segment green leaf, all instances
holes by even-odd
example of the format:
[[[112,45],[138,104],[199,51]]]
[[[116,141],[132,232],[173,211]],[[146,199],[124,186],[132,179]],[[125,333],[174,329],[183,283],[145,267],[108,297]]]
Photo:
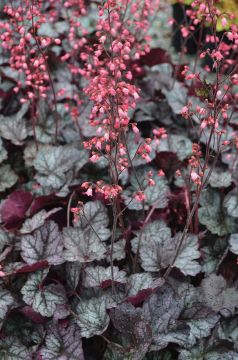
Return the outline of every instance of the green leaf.
[[[198,339],[209,336],[212,330],[219,320],[219,316],[211,309],[198,302],[198,296],[197,289],[191,285],[185,282],[182,283],[174,279],[167,279],[171,285],[166,283],[161,287],[146,300],[143,306],[145,316],[152,323],[153,335],[153,346],[149,349],[154,350],[159,350],[166,347],[171,342],[187,348],[195,345]]]
[[[228,242],[230,247],[230,251],[237,255],[238,255],[238,233],[237,233],[230,235]]]
[[[69,29],[70,25],[69,25],[68,21],[58,21],[53,24],[56,30],[59,34],[62,34],[69,31]]]
[[[2,325],[4,320],[7,313],[10,309],[14,302],[14,299],[11,294],[8,290],[1,287],[0,288],[0,329]]]
[[[105,256],[106,251],[106,247],[96,233],[90,228],[83,229],[79,227],[71,228],[73,227],[67,227],[69,228],[64,228],[63,232],[63,236],[64,246],[66,250],[64,252],[64,256],[65,260],[70,261],[78,261],[82,263],[91,262],[95,260],[99,260],[103,259],[106,255]]]
[[[78,222],[74,224],[74,228],[69,227],[64,229],[64,245],[66,249],[64,254],[66,261],[72,261],[89,262],[105,258],[107,249],[103,242],[108,239],[110,235],[110,231],[108,228],[109,220],[106,207],[99,201],[91,201],[86,203],[80,213]]]
[[[128,296],[132,296],[136,295],[142,290],[146,289],[153,288],[154,279],[150,273],[140,273],[136,274],[133,274],[128,278],[127,289]]]
[[[232,191],[227,194],[224,200],[223,204],[228,214],[229,215],[236,218],[238,217],[238,193]]]
[[[183,107],[184,106],[186,105],[187,99],[187,90],[183,85],[181,82],[175,81],[173,85],[172,89],[165,89],[164,87],[162,91],[166,97],[169,104],[175,114],[180,114]]]
[[[15,114],[11,116],[6,116],[0,115],[0,133],[2,137],[6,139],[11,141],[13,144],[18,145],[23,145],[23,141],[27,136],[27,132],[26,128],[25,119],[23,118],[29,107],[29,103],[28,105],[27,103],[22,105],[21,109]]]
[[[9,234],[7,232],[0,228],[0,251],[1,253],[3,249],[6,245],[10,245],[11,244],[11,240]]]
[[[84,337],[89,338],[95,335],[100,335],[107,329],[110,320],[108,315],[106,311],[106,302],[107,304],[106,298],[101,296],[102,297],[93,297],[88,300],[82,300],[77,304],[75,312],[77,316],[75,320],[77,324],[80,328],[81,336]]]
[[[62,285],[56,285],[52,284],[45,286],[41,286],[48,272],[48,268],[44,270],[41,270],[35,273],[31,274],[25,284],[21,290],[22,296],[23,294],[23,299],[28,305],[32,306],[35,311],[40,313],[43,316],[49,317],[53,316],[55,311],[56,311],[57,305],[66,304],[66,298]]]
[[[83,231],[92,230],[92,227],[95,233],[97,233],[98,237],[103,241],[107,240],[110,236],[110,231],[108,228],[109,223],[109,219],[106,207],[99,201],[88,201],[84,206],[80,213],[79,219],[78,222],[73,223],[75,227],[80,229]]]
[[[201,137],[200,139],[203,144],[207,144],[207,140],[209,139],[211,132],[212,132],[211,140],[209,145],[210,149],[211,149],[216,152],[220,149],[221,145],[224,141],[231,141],[233,137],[234,131],[232,127],[228,125],[226,127],[226,132],[222,131],[224,129],[223,128],[220,124],[214,133],[213,129],[212,131],[212,127],[206,127],[202,132]],[[221,135],[218,135],[218,131],[219,132],[221,131]],[[230,163],[230,158],[229,161]]]
[[[80,124],[80,128],[84,137],[89,137],[98,136],[96,127],[90,126],[88,120],[90,116],[92,110],[93,104],[94,103],[90,101],[86,103],[84,110],[78,117],[78,124]]]
[[[219,351],[221,352],[216,351],[212,351],[208,354],[206,356],[205,360],[237,360],[238,358],[238,352],[226,349],[223,351]]]
[[[18,178],[14,171],[11,168],[9,164],[5,164],[7,165],[1,165],[0,168],[0,192],[2,192],[11,187],[17,182]]]
[[[207,188],[206,191],[203,191],[200,197],[199,201],[201,206],[206,206],[212,207],[212,206],[216,209],[218,209],[220,207],[221,201],[220,195],[216,190]]]
[[[4,147],[3,144],[1,137],[0,138],[0,163],[1,163],[5,160],[6,160],[8,156],[7,153],[7,152]]]
[[[209,274],[210,273],[215,272],[219,263],[219,262],[222,258],[222,257],[225,252],[227,247],[227,243],[225,239],[223,238],[217,238],[215,239],[208,239],[210,240],[207,246],[202,247],[201,249],[202,257],[201,261],[202,267],[202,271],[203,271]]]
[[[154,341],[158,350],[165,348],[170,343],[174,343],[181,346],[181,347],[185,347],[188,346],[188,345],[190,330],[189,326],[182,322],[177,322],[179,323],[175,324],[166,332],[157,337]]]
[[[39,145],[44,144],[52,144],[54,141],[56,130],[56,124],[55,126],[56,119],[52,112],[47,109],[47,105],[45,103],[44,105],[42,101],[39,101],[38,110],[41,115],[37,118],[37,121],[33,129],[33,127],[32,127],[28,130],[31,137],[35,137],[39,144]],[[40,150],[40,145],[39,148]]]
[[[143,305],[143,313],[145,317],[149,320],[152,328],[153,338],[153,342],[158,350],[165,348],[168,344],[170,342],[176,343],[182,345],[186,344],[188,338],[189,332],[189,327],[182,324],[177,323],[176,321],[179,317],[183,308],[183,303],[182,298],[167,284],[165,284],[161,287],[146,300]]]
[[[185,309],[189,309],[192,305],[192,304],[197,302],[198,300],[197,290],[193,285],[188,282],[184,281],[183,282],[176,280],[173,278],[168,278],[169,283],[170,285],[180,298],[183,304],[184,311]]]
[[[78,262],[72,262],[66,264],[66,280],[69,287],[74,290],[76,289],[79,283],[82,266],[82,264]]]
[[[214,234],[221,236],[227,235],[231,233],[236,231],[237,225],[234,219],[226,214],[222,208],[221,195],[214,190],[207,190],[201,195],[200,202],[201,206],[198,211],[199,219],[200,223],[206,226],[209,231]]]
[[[32,360],[32,355],[25,345],[23,345],[16,337],[12,336],[8,336],[8,337],[1,339],[0,340],[0,358],[3,360]]]
[[[38,30],[38,35],[41,36],[46,36],[52,38],[57,38],[59,34],[58,33],[55,28],[54,23],[49,22],[45,22],[41,24],[39,29]]]
[[[113,295],[112,292],[112,288],[102,289],[97,288],[99,289],[94,288],[93,291],[93,292],[98,294],[99,295],[101,294],[105,299],[106,303],[106,307],[108,310],[114,308],[119,304],[123,302],[125,300],[124,283],[123,286],[115,286]]]
[[[26,219],[20,231],[21,234],[27,234],[32,232],[40,227],[44,225],[46,219],[58,211],[62,209],[60,208],[56,208],[47,212],[46,210],[42,210],[35,214],[32,218],[28,219]]]
[[[67,181],[71,181],[72,174],[70,173],[77,164],[77,168],[81,167],[88,161],[85,157],[85,151],[76,149],[69,146],[55,146],[47,145],[42,148],[40,148],[38,152],[34,161],[34,166],[37,171],[36,179],[42,187],[49,188],[50,191],[57,190],[64,186]]]
[[[78,329],[75,325],[71,325],[67,328],[56,326],[52,325],[49,330],[46,337],[45,343],[46,343],[45,347],[41,348],[40,353],[42,360],[57,360],[61,359],[68,360],[84,360],[84,356],[82,347],[82,343],[80,333]]]
[[[173,75],[173,69],[170,63],[163,63],[162,64],[158,64],[151,67],[152,68],[147,68],[147,74],[148,74],[145,80],[151,84],[154,91],[162,90],[162,92],[166,92],[167,94],[168,89],[172,89],[174,82]]]
[[[195,345],[197,339],[205,338],[210,335],[212,330],[219,320],[219,315],[215,312],[210,309],[211,308],[206,307],[201,303],[193,303],[192,306],[183,313],[182,318],[186,320],[186,324],[190,326],[189,338],[188,343],[194,345]]]
[[[63,249],[63,238],[61,233],[58,228],[58,226],[55,222],[51,221],[46,221],[45,224],[35,231],[33,235],[23,235],[21,242],[21,247],[22,251],[21,255],[24,261],[29,264],[33,264],[38,261],[43,260],[47,260],[49,264],[56,265],[60,264],[64,262],[62,255]]]
[[[221,311],[224,316],[229,316],[233,314],[238,306],[238,290],[234,287],[229,287],[225,279],[220,275],[219,276],[214,273],[202,280],[200,288],[200,297],[202,302],[213,310],[217,312]]]
[[[231,185],[232,181],[232,177],[231,173],[220,168],[214,168],[209,178],[208,183],[214,188],[228,187]]]
[[[137,232],[137,237],[132,240],[132,249],[135,254],[139,251],[140,261],[141,259],[141,265],[145,271],[157,271],[168,266],[174,257],[181,238],[181,233],[176,234],[174,238],[172,238],[171,231],[162,221],[155,221],[145,226],[142,232],[143,233]],[[195,275],[202,269],[196,260],[200,257],[200,253],[198,250],[198,240],[197,236],[188,233],[183,242],[173,267],[179,268],[184,275]]]
[[[38,149],[37,151],[36,144],[34,141],[28,141],[30,142],[26,142],[23,154],[23,156],[26,168],[27,167],[33,167],[35,158],[36,158],[37,152],[39,150],[42,148],[44,148],[44,145],[40,144],[38,144]]]
[[[165,139],[161,139],[156,147],[156,150],[158,153],[163,152],[172,152],[176,154],[179,160],[183,161],[184,160],[192,155],[192,144],[191,140],[187,137],[183,135],[173,134],[168,134],[167,138]]]
[[[237,349],[238,343],[238,337],[237,316],[231,319],[222,319],[219,325],[218,331],[218,335],[220,339],[229,341],[234,343],[236,349]]]
[[[66,147],[60,146],[52,146],[48,145],[41,149],[37,154],[36,159],[34,163],[35,168],[42,174],[49,175],[58,171],[61,173],[68,171],[71,167],[73,163],[75,163],[78,159],[79,153],[78,155],[78,150]]]
[[[2,330],[7,336],[14,336],[15,340],[17,338],[18,341],[26,346],[29,350],[31,349],[33,350],[36,345],[40,345],[44,338],[44,333],[42,325],[36,323],[32,321],[26,316],[22,316],[21,309],[23,313],[25,309],[29,310],[29,307],[25,308],[22,306],[20,311],[15,310],[14,313],[10,313],[7,319],[8,320],[4,322],[4,326]]]
[[[234,351],[226,349],[221,348],[221,349],[218,348],[217,350],[213,351],[212,347],[202,342],[197,346],[189,350],[182,350],[180,353],[178,360],[237,360],[238,353]]]
[[[191,275],[193,276],[197,274],[201,271],[201,267],[196,260],[198,260],[199,259],[201,255],[199,250],[198,249],[198,237],[195,235],[191,234],[187,234],[182,244],[182,245],[175,262],[173,266],[179,268],[181,272],[185,275]],[[173,239],[173,241],[176,245],[176,249],[180,241],[182,234],[183,233],[177,233]]]
[[[120,260],[124,259],[126,255],[125,251],[126,241],[125,239],[121,239],[121,240],[116,241],[113,246],[113,252],[112,256],[113,260]],[[111,250],[111,245],[108,245],[107,254],[107,261],[110,262],[111,260],[110,254]]]
[[[131,241],[132,249],[135,254],[139,251],[140,261],[141,259],[141,265],[145,271],[157,272],[162,268],[168,266],[168,261],[163,262],[163,254],[164,244],[168,244],[172,239],[171,230],[167,227],[165,223],[161,221],[155,221],[150,223],[145,226],[142,232],[138,231],[136,233],[137,236]]]
[[[171,111],[170,107],[169,106],[166,102],[162,102],[156,103],[152,100],[144,99],[142,101],[137,103],[135,111],[133,115],[136,123],[144,122],[153,121],[159,120],[164,125],[168,125],[172,124]]]
[[[131,360],[131,358],[130,354],[126,353],[126,349],[125,349],[117,344],[116,344],[112,342],[108,344],[106,351],[104,355],[104,360]]]
[[[166,351],[167,352],[165,352],[158,354],[157,352],[153,352],[147,353],[146,358],[145,356],[144,360],[173,360],[171,353]]]
[[[88,266],[84,271],[84,286],[87,287],[99,287],[105,282],[109,280],[112,281],[112,280],[117,283],[126,283],[127,279],[126,278],[126,272],[124,271],[120,271],[118,267],[113,265],[113,269],[110,266],[106,268],[102,266]],[[113,270],[113,274],[112,273]]]
[[[167,330],[171,322],[172,321],[176,321],[180,315],[183,307],[182,299],[177,295],[170,285],[165,284],[154,293],[144,302],[143,307],[143,313],[146,318],[151,320],[151,324],[154,336],[158,338],[159,334]]]

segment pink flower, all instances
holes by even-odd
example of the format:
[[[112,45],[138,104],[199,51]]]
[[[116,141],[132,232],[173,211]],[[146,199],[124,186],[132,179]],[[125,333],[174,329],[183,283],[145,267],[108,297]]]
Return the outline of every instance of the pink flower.
[[[81,187],[83,188],[87,188],[86,189],[90,186],[90,183],[89,182],[85,182],[83,183],[82,183]]]
[[[224,16],[221,20],[222,27],[226,27],[227,23],[227,20]]]
[[[205,120],[203,120],[200,126],[202,130],[203,129],[207,127],[207,121]]]
[[[165,176],[165,174],[163,170],[161,168],[157,173],[158,176],[160,177]]]
[[[138,191],[134,196],[135,200],[139,202],[141,202],[145,200],[145,195],[143,191]]]
[[[99,39],[100,44],[101,43],[105,43],[106,39],[106,36],[101,36]]]
[[[233,76],[232,74],[231,81],[233,85],[238,85],[238,74],[234,74]]]
[[[189,117],[189,107],[188,106],[184,106],[181,111],[181,115],[186,119],[190,118]]]
[[[189,36],[189,32],[187,28],[185,27],[181,27],[181,33],[183,38],[185,38]]]
[[[80,208],[75,207],[77,208],[72,208],[70,209],[72,213],[77,214],[78,214],[80,210],[78,209]]]
[[[148,185],[151,186],[155,186],[155,181],[154,180],[150,178],[149,180],[148,178]]]
[[[137,124],[133,123],[130,125],[132,125],[132,129],[135,134],[138,134],[139,132],[139,128],[138,130]]]
[[[6,276],[6,273],[5,272],[1,270],[2,268],[1,264],[0,267],[0,277],[2,277]]]
[[[90,186],[87,191],[86,190],[85,195],[90,196],[92,196],[92,189]]]
[[[191,174],[191,178],[193,182],[199,185],[201,184],[201,179],[199,175],[194,171],[192,171]]]
[[[206,52],[202,52],[199,56],[201,59],[205,58],[206,54]]]
[[[214,51],[211,56],[217,60],[217,61],[221,61],[222,60],[224,56],[222,55],[220,51]]]

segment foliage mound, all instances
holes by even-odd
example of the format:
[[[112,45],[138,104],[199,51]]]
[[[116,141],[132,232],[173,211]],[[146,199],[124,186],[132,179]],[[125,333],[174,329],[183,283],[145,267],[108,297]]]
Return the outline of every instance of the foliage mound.
[[[238,83],[237,58],[238,30],[234,16],[217,1],[178,2],[184,16],[178,24],[172,17],[172,4],[156,0],[126,0],[88,1],[84,0],[2,1],[0,7],[0,198],[0,359],[7,360],[177,360],[238,360],[238,175],[238,142],[237,91]],[[181,52],[177,53],[171,44],[176,31],[181,45]],[[188,56],[191,40],[196,48],[195,54]]]

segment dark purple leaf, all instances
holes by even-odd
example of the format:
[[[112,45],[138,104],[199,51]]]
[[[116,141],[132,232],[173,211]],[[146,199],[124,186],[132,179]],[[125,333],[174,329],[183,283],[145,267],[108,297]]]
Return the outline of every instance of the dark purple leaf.
[[[153,290],[152,288],[147,288],[149,289],[144,289],[139,291],[136,295],[130,296],[127,297],[126,300],[128,302],[135,306],[137,306],[147,299],[151,294],[152,294]]]
[[[67,328],[63,328],[58,325],[52,325],[49,330],[46,337],[45,344],[40,351],[41,359],[44,360],[84,360],[84,356],[82,347],[82,343],[79,330],[76,325],[71,325]]]
[[[38,270],[43,269],[49,266],[48,261],[46,260],[42,260],[44,261],[39,261],[35,263],[28,265],[24,265],[20,268],[15,271],[14,274],[29,273],[34,272]]]
[[[150,324],[148,320],[144,315],[141,308],[136,308],[131,304],[125,303],[120,305],[116,308],[110,311],[110,316],[114,326],[121,334],[123,334],[128,345],[126,345],[134,350],[134,355],[133,359],[143,359],[147,351],[149,346],[152,341],[152,330]]]
[[[17,190],[10,194],[8,198],[4,201],[3,202],[0,209],[0,214],[2,218],[4,225],[7,229],[11,230],[19,226],[24,221],[26,214],[27,211],[31,205],[33,200],[33,196],[31,193],[19,190]]]
[[[48,318],[44,317],[37,312],[33,310],[34,309],[30,306],[24,306],[24,307],[20,309],[20,312],[35,323],[38,324],[43,324],[48,320],[46,319]]]
[[[147,54],[141,57],[140,62],[144,65],[151,67],[155,65],[161,64],[164,63],[171,63],[171,59],[168,52],[167,53],[164,49],[158,48],[152,48]]]

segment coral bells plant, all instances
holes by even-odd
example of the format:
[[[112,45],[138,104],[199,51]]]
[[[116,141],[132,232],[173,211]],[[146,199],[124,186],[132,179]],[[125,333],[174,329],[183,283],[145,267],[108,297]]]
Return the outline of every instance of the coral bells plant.
[[[49,84],[49,74],[47,74],[47,70],[46,59],[44,55],[43,49],[51,43],[51,39],[37,36],[36,32],[40,25],[45,22],[45,17],[41,12],[42,2],[25,1],[23,6],[19,1],[12,5],[10,4],[4,6],[3,11],[8,17],[9,22],[2,22],[1,25],[2,32],[1,37],[1,45],[6,51],[9,50],[10,54],[9,64],[13,70],[18,71],[17,82],[17,86],[14,87],[14,91],[18,93],[22,87],[25,91],[25,95],[21,99],[22,104],[29,99],[36,99],[39,97],[47,98],[47,94],[46,94]]]
[[[147,18],[153,7],[156,3],[145,2],[141,4],[134,2],[130,5],[127,0],[119,3],[115,1],[106,1],[99,11],[100,18],[96,27],[98,42],[91,51],[84,69],[80,73],[88,79],[89,84],[85,89],[85,93],[93,103],[93,106],[90,117],[90,125],[97,127],[97,136],[84,143],[84,147],[92,151],[91,161],[96,161],[102,156],[106,156],[111,164],[111,170],[112,181],[118,182],[118,172],[121,172],[128,167],[128,159],[124,158],[128,152],[126,146],[126,134],[131,127],[134,133],[139,133],[135,123],[131,124],[128,112],[136,107],[136,101],[139,97],[139,90],[135,85],[131,83],[132,77],[131,71],[128,71],[128,62],[134,58],[138,59],[149,51],[149,46],[144,43],[141,44],[136,37],[136,32],[139,31],[144,33],[149,26]],[[137,154],[147,154],[151,152],[151,147],[144,145],[144,150],[140,145],[140,152],[138,148]],[[128,13],[133,15],[132,20],[129,18]],[[145,36],[145,41],[150,39]],[[113,165],[116,169],[112,169]]]
[[[238,358],[237,338],[238,296],[237,280],[238,234],[238,183],[237,50],[238,32],[233,3],[227,8],[222,1],[180,1],[173,5],[174,20],[171,3],[161,0],[113,0],[97,1],[53,0],[3,1],[0,5],[0,198],[0,359],[49,360],[193,360],[229,360]]]

